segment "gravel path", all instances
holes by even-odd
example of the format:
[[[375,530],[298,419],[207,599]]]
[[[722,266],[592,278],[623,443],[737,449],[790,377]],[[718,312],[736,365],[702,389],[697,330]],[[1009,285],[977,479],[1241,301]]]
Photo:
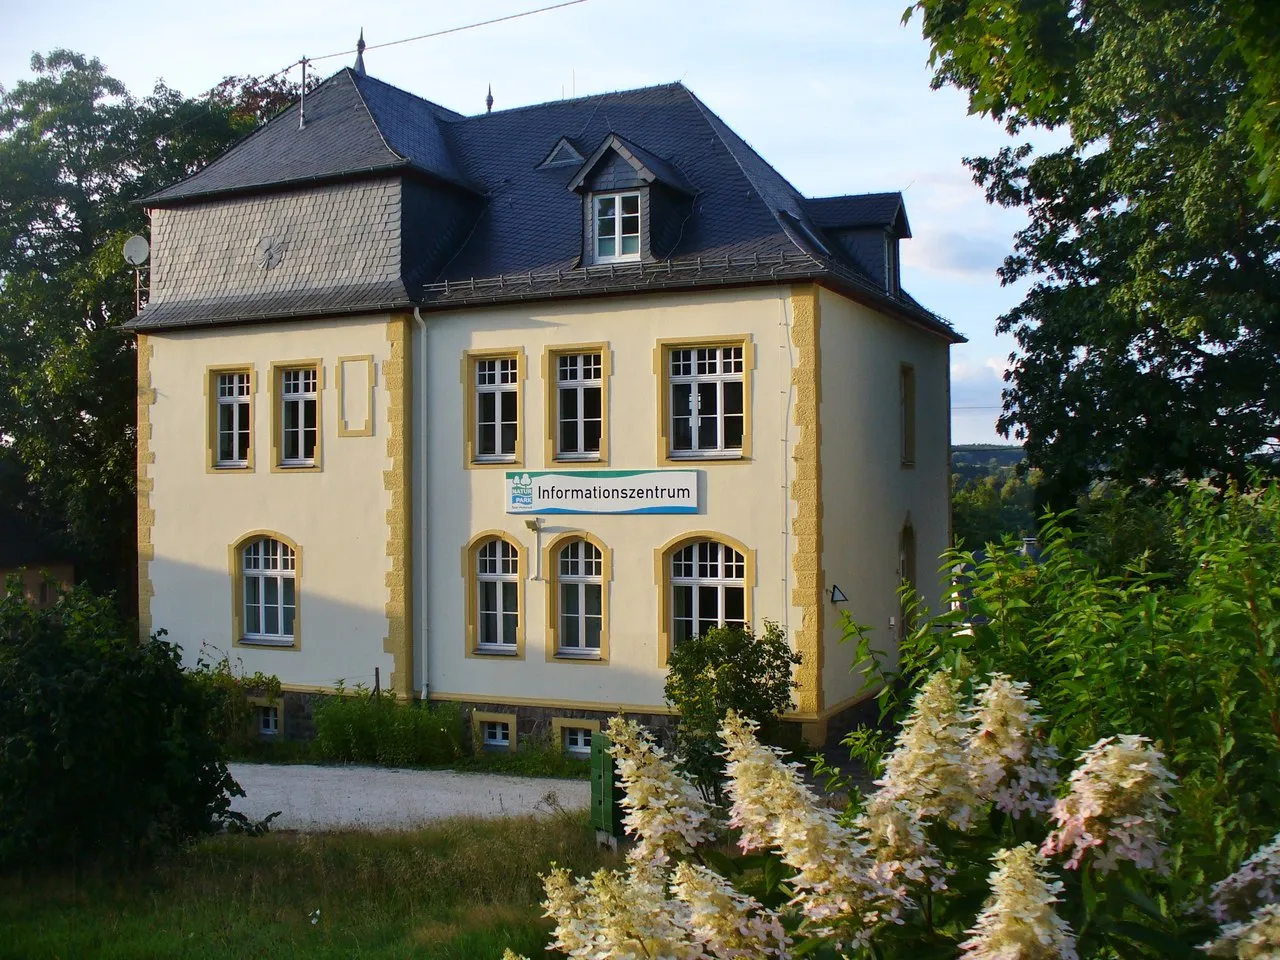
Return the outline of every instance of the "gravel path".
[[[586,781],[518,777],[483,773],[464,773],[348,766],[283,765],[232,763],[227,766],[247,795],[233,799],[231,807],[257,820],[277,810],[282,812],[272,823],[273,828],[303,830],[363,829],[386,830],[410,829],[431,821],[458,816],[495,818],[529,814],[545,814],[557,804],[565,808],[585,808],[589,805],[590,787]]]

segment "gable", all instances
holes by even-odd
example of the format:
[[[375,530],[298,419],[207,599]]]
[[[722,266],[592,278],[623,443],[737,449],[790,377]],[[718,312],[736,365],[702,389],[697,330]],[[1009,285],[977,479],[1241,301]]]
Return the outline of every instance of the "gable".
[[[582,163],[583,159],[582,155],[566,137],[561,137],[548,155],[538,167],[547,167]]]

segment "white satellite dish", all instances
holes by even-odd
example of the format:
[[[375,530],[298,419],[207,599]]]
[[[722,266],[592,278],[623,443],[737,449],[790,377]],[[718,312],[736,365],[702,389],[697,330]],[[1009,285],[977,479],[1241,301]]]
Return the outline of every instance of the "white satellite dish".
[[[145,263],[149,256],[149,242],[143,237],[135,234],[125,242],[123,250],[124,259],[131,265],[137,267]]]

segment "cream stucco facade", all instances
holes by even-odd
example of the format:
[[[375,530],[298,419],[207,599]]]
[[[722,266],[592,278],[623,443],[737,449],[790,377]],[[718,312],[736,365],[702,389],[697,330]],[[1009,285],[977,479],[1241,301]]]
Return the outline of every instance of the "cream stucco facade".
[[[931,572],[948,539],[947,340],[807,283],[472,308],[457,311],[256,324],[147,335],[140,350],[140,504],[144,619],[182,645],[190,662],[206,643],[302,691],[380,682],[404,696],[557,711],[662,713],[666,650],[670,640],[670,549],[694,539],[719,539],[744,555],[747,616],[757,629],[768,619],[781,624],[802,656],[794,716],[813,740],[824,738],[829,717],[866,695],[839,636],[842,610],[873,626],[882,643],[893,637],[901,528],[914,528],[921,590],[934,602],[941,586]],[[678,460],[669,455],[663,364],[668,346],[742,343],[748,427],[741,458]],[[539,530],[506,508],[505,470],[655,470],[671,467],[697,472],[697,514],[543,516]],[[238,545],[265,532],[297,548],[297,636],[291,645],[263,645],[241,637]],[[604,554],[605,643],[597,660],[559,656],[550,638],[556,548],[573,535],[586,537]],[[596,464],[555,461],[551,437],[556,350],[584,343],[604,356],[605,440]],[[520,642],[513,652],[484,653],[474,643],[474,545],[497,534],[518,548]],[[468,442],[475,409],[472,358],[511,355],[519,360],[517,453],[515,463],[477,464]],[[304,361],[320,370],[318,461],[314,469],[280,466],[274,371]],[[225,470],[211,465],[210,375],[226,368],[252,372],[252,466]],[[916,459],[905,466],[900,455],[899,373],[905,363],[915,371]],[[831,603],[833,583],[849,600]]]

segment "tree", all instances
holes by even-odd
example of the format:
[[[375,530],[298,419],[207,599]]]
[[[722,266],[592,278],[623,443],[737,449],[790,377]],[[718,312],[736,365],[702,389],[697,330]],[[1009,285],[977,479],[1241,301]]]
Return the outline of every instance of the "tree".
[[[1030,219],[1000,271],[1003,283],[1036,278],[1022,303],[997,321],[997,331],[1013,333],[1018,347],[1008,374],[999,429],[1025,441],[1030,464],[1045,470],[1044,499],[1065,507],[1091,478],[1106,477],[1128,482],[1220,475],[1242,478],[1258,463],[1274,469],[1280,435],[1280,224],[1262,196],[1276,178],[1275,97],[1277,62],[1273,5],[1227,0],[919,0],[906,15],[919,11],[933,52],[934,86],[951,84],[969,92],[970,109],[1003,121],[1011,135],[1058,128],[1070,134],[1069,146],[1037,155],[1029,143],[1003,148],[996,157],[966,160],[991,203],[1025,209]]]
[[[294,89],[279,79],[228,78],[206,99],[190,99],[160,83],[149,96],[137,100],[95,60],[63,49],[31,57],[33,76],[0,93],[0,467],[1,491],[48,530],[62,533],[75,552],[79,574],[101,590],[116,589],[126,610],[131,609],[136,565],[134,488],[136,376],[133,339],[119,328],[134,315],[133,278],[120,255],[124,239],[147,228],[144,214],[134,201],[197,170],[253,129],[292,95]]]

